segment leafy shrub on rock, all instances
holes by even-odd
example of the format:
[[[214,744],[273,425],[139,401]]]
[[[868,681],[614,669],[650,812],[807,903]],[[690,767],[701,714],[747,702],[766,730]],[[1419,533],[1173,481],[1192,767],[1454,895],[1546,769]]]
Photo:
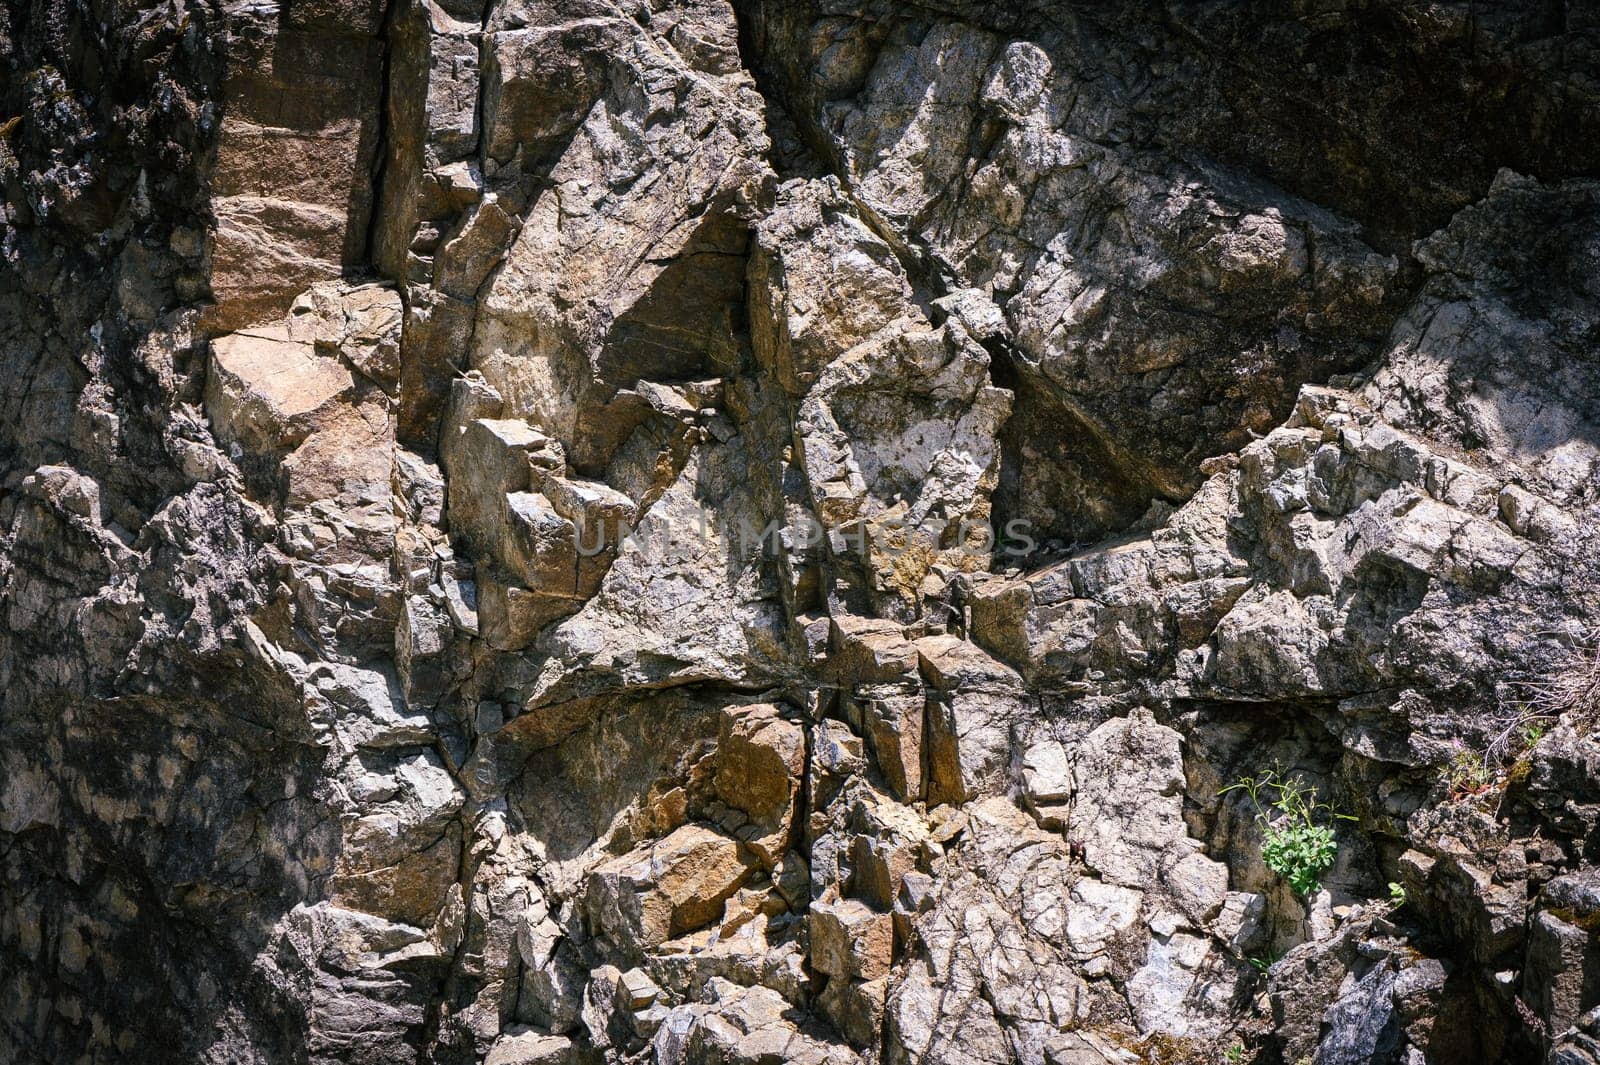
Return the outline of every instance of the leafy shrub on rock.
[[[1337,859],[1338,845],[1331,821],[1356,819],[1338,811],[1331,804],[1319,801],[1315,789],[1273,770],[1258,777],[1244,777],[1219,792],[1242,791],[1249,797],[1264,835],[1262,854],[1266,865],[1280,876],[1303,898],[1320,891],[1322,877]]]

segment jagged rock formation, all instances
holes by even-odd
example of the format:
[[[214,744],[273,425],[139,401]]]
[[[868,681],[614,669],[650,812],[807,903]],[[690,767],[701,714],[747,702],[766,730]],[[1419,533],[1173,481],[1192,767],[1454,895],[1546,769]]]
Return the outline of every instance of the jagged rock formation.
[[[72,0],[5,0],[0,23],[0,951],[0,1058],[9,1061],[648,1063],[1337,1063],[1600,1062],[1600,20],[1582,5],[1550,2],[1198,4],[833,0],[328,0],[95,7]],[[1266,865],[1264,824],[1236,781],[1275,771],[1332,804],[1336,860],[1306,892]]]

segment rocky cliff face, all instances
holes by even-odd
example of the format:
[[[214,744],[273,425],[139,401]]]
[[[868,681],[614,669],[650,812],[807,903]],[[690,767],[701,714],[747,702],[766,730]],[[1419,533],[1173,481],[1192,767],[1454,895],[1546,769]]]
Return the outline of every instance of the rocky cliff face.
[[[0,43],[0,1059],[22,1062],[857,1063],[1590,1063],[1600,1058],[1600,18],[1567,2],[981,3],[964,0],[226,0],[3,0]]]

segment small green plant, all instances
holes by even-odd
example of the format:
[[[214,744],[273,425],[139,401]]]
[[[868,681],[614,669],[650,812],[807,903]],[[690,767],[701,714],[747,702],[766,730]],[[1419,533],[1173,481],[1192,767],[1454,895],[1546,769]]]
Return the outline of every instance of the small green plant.
[[[1237,1043],[1227,1048],[1224,1052],[1224,1060],[1230,1065],[1242,1065],[1245,1055],[1245,1049],[1243,1045]]]
[[[1269,958],[1257,956],[1251,956],[1247,960],[1250,965],[1259,973],[1265,975],[1270,969],[1274,962]]]
[[[1392,906],[1397,909],[1405,905],[1408,896],[1404,885],[1397,882],[1389,882],[1387,885]]]
[[[1510,789],[1524,784],[1532,774],[1534,749],[1546,734],[1549,726],[1549,715],[1525,704],[1516,705],[1494,725],[1495,730],[1481,749],[1456,741],[1452,755],[1441,771],[1448,792],[1447,801],[1457,801],[1483,795],[1497,788]]]
[[[1547,731],[1547,723],[1541,720],[1529,719],[1524,720],[1517,732],[1517,743],[1510,766],[1505,771],[1506,786],[1509,788],[1525,784],[1532,774],[1534,750]]]
[[[1335,809],[1331,804],[1319,801],[1315,789],[1274,769],[1258,777],[1246,777],[1220,790],[1219,795],[1240,789],[1250,798],[1264,836],[1262,855],[1267,866],[1286,880],[1298,894],[1306,898],[1320,890],[1321,878],[1333,865],[1337,857],[1338,845],[1331,821],[1357,819]]]
[[[1494,777],[1486,762],[1486,757],[1458,742],[1445,771],[1446,779],[1452,798],[1460,798],[1481,794],[1492,785]]]

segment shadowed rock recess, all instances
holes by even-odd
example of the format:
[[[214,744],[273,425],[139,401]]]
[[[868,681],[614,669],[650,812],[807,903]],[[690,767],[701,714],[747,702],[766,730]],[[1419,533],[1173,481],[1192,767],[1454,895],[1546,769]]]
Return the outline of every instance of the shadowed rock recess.
[[[1011,0],[0,0],[0,1062],[660,1065],[1600,1064],[1600,9],[1564,0]]]

